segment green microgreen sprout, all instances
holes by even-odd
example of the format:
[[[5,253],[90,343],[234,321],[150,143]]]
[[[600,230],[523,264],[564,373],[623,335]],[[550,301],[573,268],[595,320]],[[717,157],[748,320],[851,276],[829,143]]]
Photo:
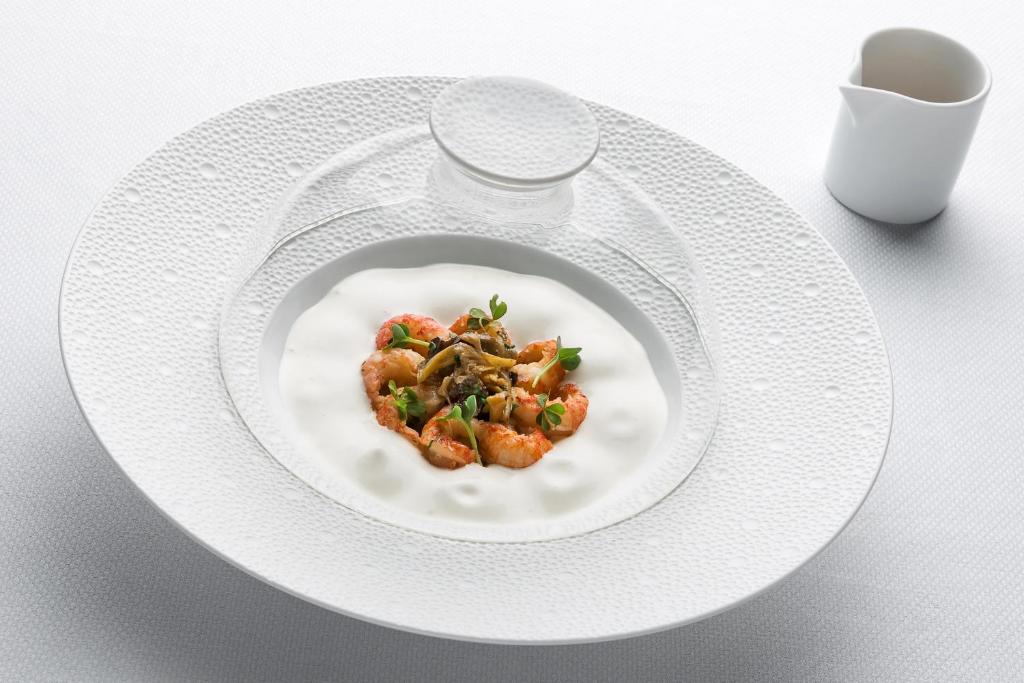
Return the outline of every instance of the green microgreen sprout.
[[[545,431],[549,431],[554,427],[561,423],[561,417],[565,412],[565,406],[561,403],[548,403],[548,398],[547,394],[537,394],[537,401],[541,409],[536,419],[537,424]]]
[[[459,422],[465,429],[478,464],[482,464],[474,431],[472,425],[472,419],[477,413],[478,406],[476,395],[469,395],[462,404],[457,404],[452,407],[448,414],[443,417],[437,419],[440,421],[447,421],[454,420]]]
[[[567,371],[575,370],[580,364],[581,360],[580,355],[581,347],[566,348],[562,346],[561,338],[557,336],[556,343],[557,350],[555,355],[540,371],[534,378],[532,382],[532,386],[536,387],[539,380],[556,363],[560,363],[563,368]]]
[[[419,399],[414,390],[409,387],[405,387],[399,390],[394,380],[389,380],[388,385],[389,391],[394,401],[395,406],[398,413],[403,422],[407,421],[409,416],[420,418],[424,417],[426,412],[426,407]]]
[[[471,308],[469,311],[470,318],[468,322],[468,326],[473,329],[479,329],[484,327],[491,322],[496,321],[503,317],[507,311],[507,303],[499,301],[498,294],[493,294],[489,302],[490,316],[480,308]]]
[[[428,351],[433,350],[433,343],[417,339],[410,336],[408,324],[400,323],[391,324],[392,340],[383,348],[409,348],[410,345],[417,345],[428,349]]]
[[[507,303],[499,301],[497,293],[496,295],[495,293],[489,301],[489,306],[492,320],[498,320],[504,316],[507,311]]]

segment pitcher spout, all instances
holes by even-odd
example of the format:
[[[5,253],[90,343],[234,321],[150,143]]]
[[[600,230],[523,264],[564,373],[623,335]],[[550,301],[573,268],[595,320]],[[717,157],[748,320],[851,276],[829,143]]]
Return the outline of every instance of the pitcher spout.
[[[848,112],[854,125],[858,125],[878,103],[880,93],[876,90],[863,87],[863,56],[862,51],[858,51],[850,68],[848,77],[839,83],[839,89],[845,103]]]
[[[843,98],[848,112],[854,124],[859,126],[879,105],[885,98],[885,93],[874,89],[864,87],[858,84],[840,83],[839,90]]]

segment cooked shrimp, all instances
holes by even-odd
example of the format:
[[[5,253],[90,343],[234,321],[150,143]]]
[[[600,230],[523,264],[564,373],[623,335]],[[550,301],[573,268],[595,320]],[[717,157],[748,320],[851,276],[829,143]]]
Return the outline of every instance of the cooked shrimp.
[[[472,448],[465,442],[468,438],[464,427],[461,423],[453,421],[441,421],[443,415],[439,413],[429,420],[423,428],[419,443],[423,448],[426,459],[434,466],[449,469],[456,469],[476,461],[476,456]]]
[[[574,434],[586,418],[589,406],[589,399],[576,384],[566,383],[561,386],[555,394],[556,400],[561,402],[566,406],[566,411],[561,417],[561,423],[553,431],[562,435]]]
[[[465,333],[470,329],[468,324],[471,317],[468,313],[460,316],[449,328],[450,331],[456,334],[461,334]]]
[[[552,448],[552,443],[537,427],[522,435],[506,425],[487,422],[476,422],[475,429],[482,459],[485,464],[496,464],[511,468],[522,468],[530,466],[542,458],[544,454]]]
[[[415,445],[419,446],[419,435],[402,420],[391,396],[379,397],[375,413],[376,418],[378,423],[383,426],[394,431]]]
[[[435,338],[445,339],[451,336],[449,330],[432,317],[421,315],[406,313],[391,318],[384,322],[378,330],[375,341],[376,349],[382,349],[393,340],[391,326],[395,324],[405,324],[408,328],[408,334],[411,338],[428,343]],[[427,356],[427,347],[416,345],[410,347],[421,356]]]
[[[413,350],[393,348],[374,352],[363,363],[361,368],[365,391],[375,410],[379,407],[381,401],[388,392],[388,382],[393,379],[398,386],[409,386],[417,383],[417,371],[420,360],[420,356]]]
[[[535,387],[533,381],[541,371],[558,354],[556,340],[534,341],[525,347],[517,354],[517,364],[512,368],[512,372],[516,374],[516,386],[520,387],[532,394],[538,394],[542,393],[551,394],[564,379],[565,371],[559,362],[554,363],[540,378]]]
[[[556,439],[565,437],[575,433],[586,417],[589,401],[576,384],[563,385],[548,397],[546,405],[561,404],[566,409],[560,416],[561,422],[545,432],[549,438]],[[537,419],[542,409],[536,395],[530,394],[520,387],[514,387],[513,392],[513,405],[512,420],[515,425],[522,429],[534,428],[538,426]]]

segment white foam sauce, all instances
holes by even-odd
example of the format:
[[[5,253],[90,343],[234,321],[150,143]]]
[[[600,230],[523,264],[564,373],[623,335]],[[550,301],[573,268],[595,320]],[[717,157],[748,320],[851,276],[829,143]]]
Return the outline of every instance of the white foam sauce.
[[[666,400],[642,345],[610,315],[577,292],[553,280],[484,267],[456,264],[441,264],[418,268],[364,270],[346,278],[296,320],[289,333],[279,372],[281,397],[296,444],[329,476],[341,477],[389,504],[413,513],[481,523],[514,523],[555,518],[575,513],[631,484],[654,459],[654,446],[663,434],[667,418]],[[590,401],[587,418],[576,434],[559,442],[538,463],[521,470],[473,464],[453,471],[432,467],[414,446],[376,422],[363,389],[360,366],[373,349],[378,325],[391,316],[407,312],[432,316],[447,325],[472,306],[484,306],[494,292],[509,305],[503,322],[517,346],[561,335],[566,346],[581,346],[583,363],[566,378],[579,385]]]

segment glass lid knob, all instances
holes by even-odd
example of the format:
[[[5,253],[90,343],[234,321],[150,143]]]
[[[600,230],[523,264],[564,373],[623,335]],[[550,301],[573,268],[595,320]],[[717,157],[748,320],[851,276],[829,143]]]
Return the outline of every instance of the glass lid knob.
[[[461,170],[483,181],[505,187],[527,189],[549,186],[569,179],[587,167],[598,152],[600,133],[597,121],[588,108],[578,98],[539,81],[515,77],[480,77],[463,80],[444,90],[434,101],[429,118],[431,132],[441,150]]]

